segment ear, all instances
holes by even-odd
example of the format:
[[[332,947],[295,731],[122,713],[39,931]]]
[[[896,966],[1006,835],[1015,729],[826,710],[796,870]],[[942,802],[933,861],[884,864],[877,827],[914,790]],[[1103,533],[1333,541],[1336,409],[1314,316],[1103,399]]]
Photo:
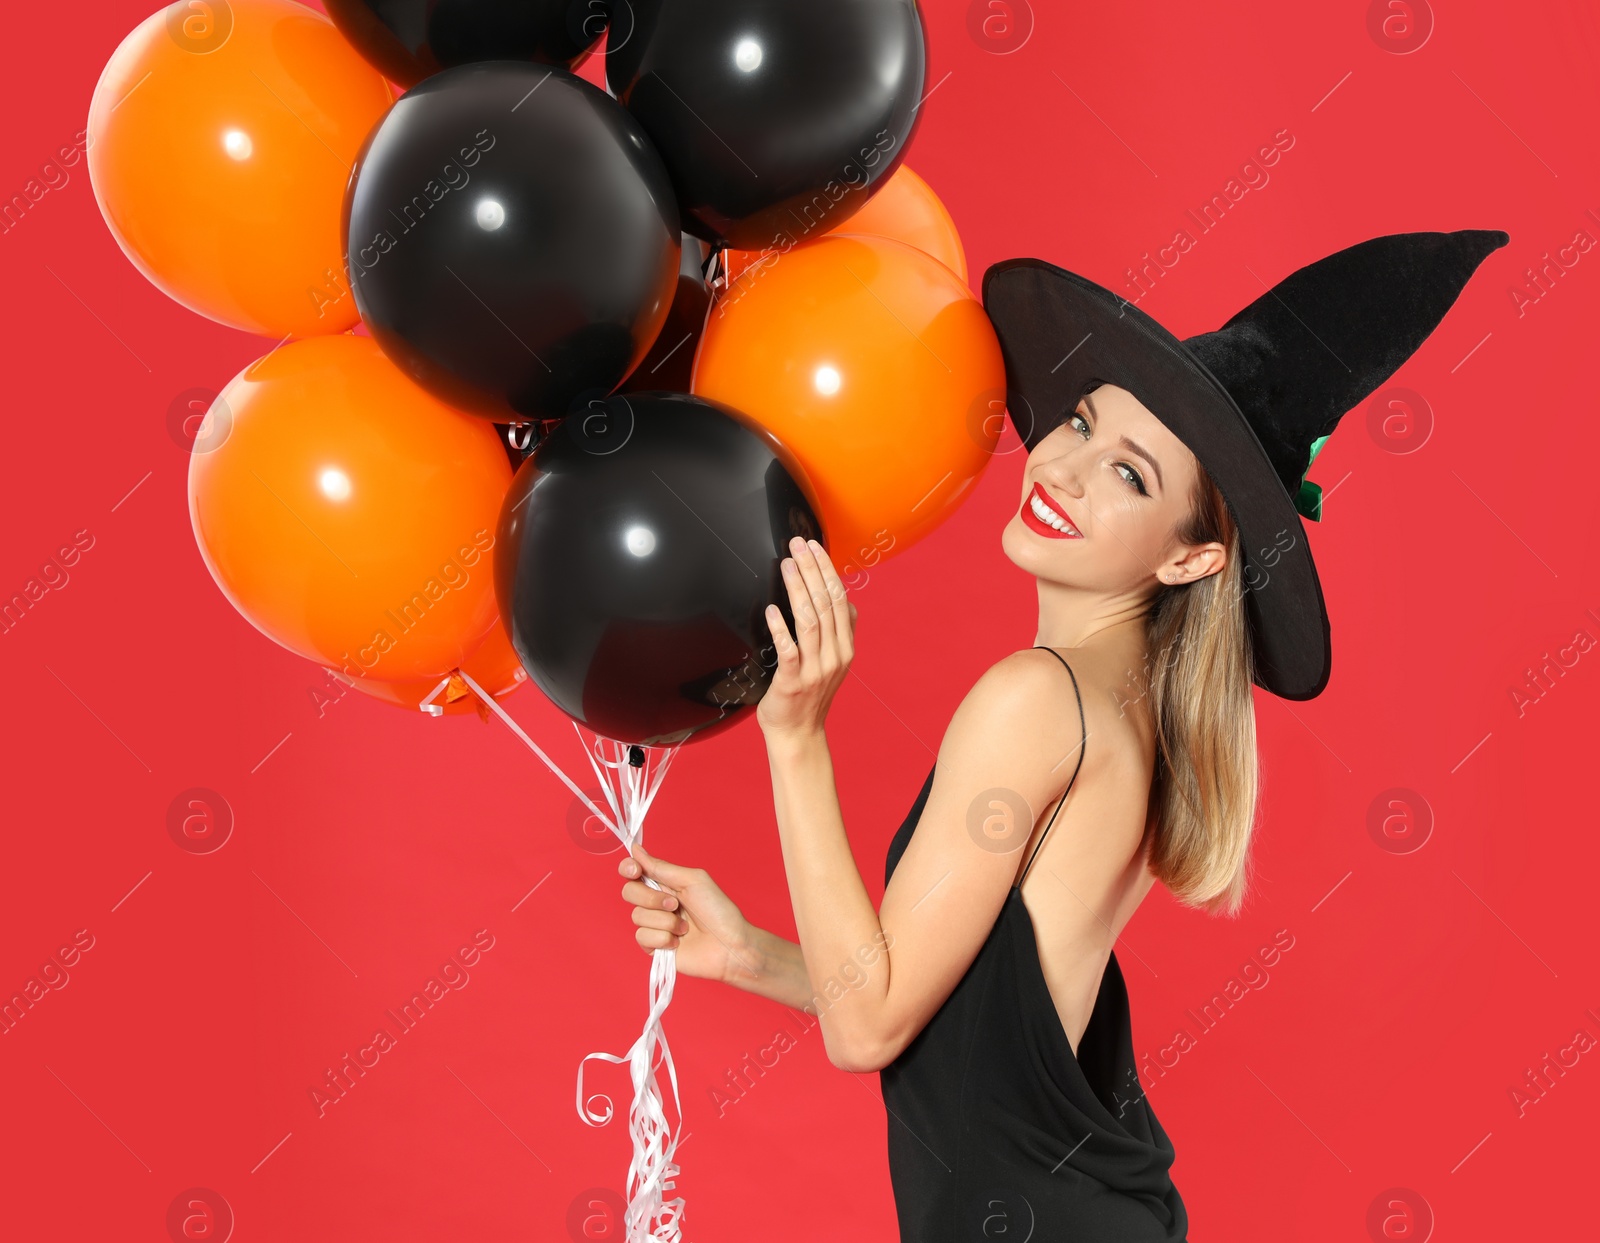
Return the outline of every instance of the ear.
[[[1172,581],[1179,584],[1193,582],[1219,572],[1226,566],[1227,554],[1225,546],[1216,540],[1191,546],[1183,556],[1169,567],[1162,567],[1162,574],[1172,574]]]

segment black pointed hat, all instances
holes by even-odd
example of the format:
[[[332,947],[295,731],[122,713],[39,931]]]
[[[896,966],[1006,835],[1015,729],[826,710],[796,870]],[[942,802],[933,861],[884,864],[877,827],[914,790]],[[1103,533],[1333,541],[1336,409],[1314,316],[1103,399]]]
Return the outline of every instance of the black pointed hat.
[[[1437,326],[1484,257],[1510,240],[1502,230],[1465,230],[1384,235],[1341,250],[1294,272],[1215,330],[1180,340],[1119,295],[1085,278],[1038,259],[1017,258],[989,266],[982,281],[983,302],[1000,341],[1007,373],[1007,412],[1029,451],[1073,412],[1085,391],[1106,382],[1128,390],[1191,450],[1221,491],[1238,526],[1256,685],[1287,700],[1311,699],[1326,687],[1331,664],[1330,624],[1301,518],[1321,520],[1321,490],[1304,477],[1312,459],[1343,416],[1394,374]]]

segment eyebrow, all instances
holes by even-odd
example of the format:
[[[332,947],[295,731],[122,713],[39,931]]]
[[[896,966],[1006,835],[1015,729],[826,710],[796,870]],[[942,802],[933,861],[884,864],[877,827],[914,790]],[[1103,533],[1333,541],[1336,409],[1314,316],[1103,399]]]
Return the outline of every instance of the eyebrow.
[[[1124,434],[1119,441],[1121,445],[1141,457],[1148,462],[1157,477],[1158,483],[1164,491],[1164,478],[1159,464],[1147,450]],[[1082,399],[1094,417],[1096,423],[1100,422],[1100,417],[1089,394],[1085,394]]]

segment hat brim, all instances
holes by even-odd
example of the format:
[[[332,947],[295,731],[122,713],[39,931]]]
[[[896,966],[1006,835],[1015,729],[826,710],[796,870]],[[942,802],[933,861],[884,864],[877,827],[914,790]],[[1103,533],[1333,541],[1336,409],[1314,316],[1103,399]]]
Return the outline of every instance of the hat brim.
[[[1128,390],[1192,451],[1222,492],[1239,530],[1243,592],[1254,652],[1254,684],[1287,700],[1306,700],[1322,693],[1331,668],[1331,635],[1322,591],[1301,517],[1251,425],[1222,384],[1173,334],[1111,290],[1042,260],[1019,257],[988,267],[982,282],[983,303],[1000,341],[1006,372],[1008,414],[1028,451],[1072,413],[1085,390],[1102,381]]]

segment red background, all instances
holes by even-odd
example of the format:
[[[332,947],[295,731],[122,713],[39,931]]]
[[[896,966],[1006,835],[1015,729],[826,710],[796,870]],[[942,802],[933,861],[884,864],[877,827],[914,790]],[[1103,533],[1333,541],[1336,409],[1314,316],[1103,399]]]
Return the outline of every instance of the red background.
[[[1591,878],[1597,858],[1590,782],[1600,651],[1600,586],[1595,574],[1593,359],[1600,253],[1592,250],[1521,313],[1511,292],[1580,230],[1600,239],[1600,183],[1593,165],[1600,24],[1583,0],[1434,3],[1429,41],[1406,55],[1370,31],[1365,3],[1037,4],[1023,48],[999,55],[959,0],[926,8],[932,88],[908,158],[953,211],[977,286],[986,265],[1019,254],[1045,257],[1115,286],[1282,129],[1295,144],[1140,304],[1181,335],[1210,329],[1294,268],[1364,237],[1408,229],[1506,228],[1512,243],[1489,258],[1440,329],[1395,378],[1432,408],[1432,435],[1406,454],[1354,412],[1315,463],[1328,514],[1310,529],[1336,636],[1332,685],[1310,704],[1257,697],[1266,796],[1253,898],[1237,921],[1207,919],[1155,891],[1121,943],[1140,1051],[1156,1055],[1183,1029],[1194,1046],[1146,1084],[1179,1153],[1174,1173],[1199,1239],[1358,1239],[1393,1187],[1429,1207],[1437,1238],[1486,1239],[1591,1231],[1592,1118],[1600,1087],[1600,1017]],[[9,597],[76,530],[94,545],[0,646],[7,702],[0,992],[9,997],[81,928],[94,947],[0,1043],[7,1233],[35,1239],[165,1239],[167,1206],[186,1188],[205,1187],[232,1205],[236,1239],[567,1238],[567,1209],[587,1188],[621,1188],[629,1150],[623,1122],[591,1130],[574,1115],[574,1075],[583,1053],[625,1050],[643,1018],[648,960],[635,948],[613,866],[568,833],[570,796],[498,722],[422,719],[356,694],[318,708],[322,671],[271,644],[235,613],[210,581],[188,528],[184,452],[166,433],[168,404],[190,387],[218,388],[271,344],[199,319],[144,282],[102,226],[82,162],[0,240],[7,390],[0,588]],[[834,1070],[813,1031],[719,1116],[709,1090],[795,1018],[770,1002],[688,979],[666,1017],[684,1095],[686,1236],[700,1243],[791,1233],[848,1241],[895,1238],[878,1079]],[[829,721],[846,820],[870,890],[954,707],[984,667],[1034,639],[1033,584],[1000,555],[997,534],[1017,502],[1019,454],[1007,454],[950,523],[859,587],[860,660]],[[651,817],[648,841],[665,857],[708,868],[755,921],[792,935],[761,739],[752,725],[682,752]],[[0,190],[9,198],[83,126],[97,73],[149,0],[11,7]],[[320,1118],[309,1091],[482,928],[495,939],[470,976]],[[222,850],[193,856],[167,834],[168,807],[190,786],[217,791],[236,823]],[[1367,826],[1378,796],[1399,786],[1432,817],[1431,837],[1411,854],[1381,849]],[[1194,1016],[1281,929],[1294,947],[1210,1030]],[[575,773],[583,766],[566,721],[526,687],[510,710]],[[626,1104],[626,1074],[601,1063],[590,1082]],[[1525,1074],[1564,1047],[1571,1063],[1533,1090]]]

